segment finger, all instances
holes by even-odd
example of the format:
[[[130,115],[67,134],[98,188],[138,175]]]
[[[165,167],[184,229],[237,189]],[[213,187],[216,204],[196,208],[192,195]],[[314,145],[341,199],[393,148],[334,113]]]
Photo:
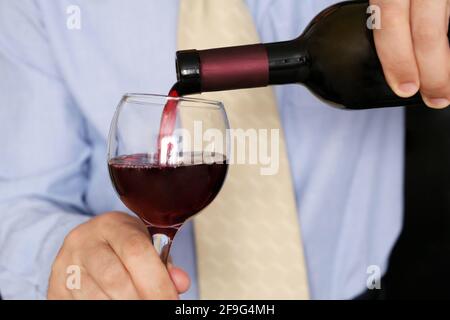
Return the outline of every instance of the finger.
[[[414,48],[420,74],[421,92],[425,102],[429,106],[435,108],[442,108],[447,107],[450,103],[450,51],[447,33],[449,20],[448,4],[448,0],[413,0],[411,6],[411,19]]]
[[[182,269],[172,265],[170,262],[168,265],[168,270],[171,278],[179,294],[184,293],[189,289],[191,281],[189,275]]]
[[[78,300],[109,300],[112,298],[107,295],[92,277],[84,270],[81,274],[81,280],[79,288],[74,288],[68,289],[73,299]]]
[[[410,26],[410,0],[371,0],[371,4],[379,6],[381,11],[381,29],[374,29],[374,37],[377,53],[380,59],[387,82],[395,93],[401,97],[410,97],[418,92],[420,85],[419,71],[417,65],[414,52]]]
[[[71,292],[68,289],[66,285],[66,280],[67,274],[60,271],[59,266],[56,266],[57,262],[56,261],[52,267],[52,271],[49,280],[49,284],[47,292],[47,300],[69,300],[73,299]]]
[[[125,222],[111,224],[108,228],[104,228],[104,237],[121,261],[129,273],[139,296],[145,299],[178,299],[177,291],[164,264],[162,263],[151,242],[148,234],[144,226],[137,224],[135,220],[129,220]]]
[[[140,298],[135,288],[131,278],[127,270],[111,248],[106,244],[101,244],[94,247],[85,249],[85,257],[82,261],[90,277],[92,277],[99,286],[107,295],[113,299],[122,300],[136,300]],[[93,254],[88,254],[90,250]]]
[[[51,300],[62,300],[85,299],[93,299],[97,300],[110,299],[96,283],[89,276],[78,259],[74,258],[64,250],[60,250],[52,266],[52,269],[49,281],[49,287],[47,293],[47,298]],[[76,271],[72,268],[76,266]]]

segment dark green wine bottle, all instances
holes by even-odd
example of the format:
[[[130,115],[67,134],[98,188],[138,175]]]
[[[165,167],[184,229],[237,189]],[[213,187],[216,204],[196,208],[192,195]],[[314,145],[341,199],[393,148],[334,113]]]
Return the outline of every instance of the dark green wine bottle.
[[[302,84],[318,97],[340,108],[355,109],[363,109],[424,104],[419,93],[410,98],[399,98],[387,84],[375,47],[372,29],[367,26],[370,16],[368,12],[369,1],[347,1],[331,6],[316,16],[300,37],[291,41],[203,50],[187,50],[177,52],[177,75],[181,92],[186,94],[296,83]]]

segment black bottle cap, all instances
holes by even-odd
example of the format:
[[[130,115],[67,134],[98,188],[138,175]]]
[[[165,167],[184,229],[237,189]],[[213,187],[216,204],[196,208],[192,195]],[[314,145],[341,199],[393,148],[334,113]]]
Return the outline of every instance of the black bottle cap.
[[[176,52],[176,70],[178,83],[180,87],[184,94],[201,93],[200,61],[199,54],[197,50],[184,50]]]

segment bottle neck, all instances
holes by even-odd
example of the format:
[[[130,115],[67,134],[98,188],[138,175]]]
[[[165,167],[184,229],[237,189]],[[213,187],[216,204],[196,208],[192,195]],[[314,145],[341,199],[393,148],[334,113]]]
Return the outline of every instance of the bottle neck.
[[[192,50],[178,51],[176,65],[178,82],[184,95],[203,92],[262,87],[274,84],[282,84],[302,82],[306,77],[308,61],[306,55],[301,49],[301,43],[298,39],[292,41],[231,47],[203,50]]]
[[[307,79],[309,68],[309,59],[301,37],[290,41],[280,42],[265,44],[269,62],[269,83],[270,85],[302,83]]]

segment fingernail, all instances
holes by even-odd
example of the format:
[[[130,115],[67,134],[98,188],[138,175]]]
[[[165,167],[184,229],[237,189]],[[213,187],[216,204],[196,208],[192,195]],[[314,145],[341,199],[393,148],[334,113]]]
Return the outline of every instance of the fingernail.
[[[418,85],[416,83],[412,83],[404,83],[399,85],[398,87],[400,96],[405,97],[410,97],[417,93],[419,89]]]
[[[449,106],[450,105],[450,101],[448,99],[442,98],[435,98],[433,99],[424,99],[428,106],[432,107],[433,108],[445,108]]]

